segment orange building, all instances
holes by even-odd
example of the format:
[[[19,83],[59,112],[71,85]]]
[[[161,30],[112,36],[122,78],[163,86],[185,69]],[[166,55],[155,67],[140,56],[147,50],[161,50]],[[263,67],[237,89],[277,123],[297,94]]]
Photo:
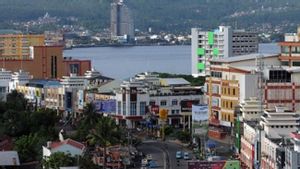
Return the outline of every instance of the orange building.
[[[91,60],[75,60],[71,58],[67,58],[63,57],[63,46],[35,46],[30,48],[30,54],[29,59],[25,59],[21,60],[18,59],[14,60],[8,59],[4,60],[0,60],[0,67],[4,67],[5,69],[13,71],[17,71],[21,69],[30,73],[34,78],[43,79],[59,79],[63,76],[69,75],[71,73],[75,73],[78,75],[83,76],[86,71],[91,69]]]
[[[3,59],[29,59],[30,51],[29,47],[32,46],[37,46],[44,45],[45,37],[44,35],[21,34],[20,32],[8,32],[8,34],[0,34],[0,58]]]

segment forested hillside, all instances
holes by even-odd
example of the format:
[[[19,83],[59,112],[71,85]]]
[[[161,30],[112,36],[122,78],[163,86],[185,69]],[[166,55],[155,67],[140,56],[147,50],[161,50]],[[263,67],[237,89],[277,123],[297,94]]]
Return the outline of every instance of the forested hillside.
[[[199,26],[206,28],[211,28],[223,23],[236,26],[243,28],[258,25],[265,23],[273,25],[280,25],[291,24],[292,26],[299,23],[300,9],[300,0],[125,0],[125,3],[132,9],[135,21],[136,28],[144,29],[150,26],[156,30],[189,31],[190,27]],[[83,24],[92,24],[96,27],[102,28],[109,27],[109,12],[111,0],[0,0],[0,22],[3,24],[10,21],[24,21],[36,18],[43,15],[47,12],[52,16],[62,16],[60,17],[73,16],[78,17]]]

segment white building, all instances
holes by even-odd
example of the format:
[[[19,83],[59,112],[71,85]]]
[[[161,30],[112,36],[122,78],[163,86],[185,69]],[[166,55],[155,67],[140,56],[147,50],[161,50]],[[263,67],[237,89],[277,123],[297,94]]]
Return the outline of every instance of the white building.
[[[9,82],[11,81],[12,77],[12,72],[4,69],[3,67],[0,71],[0,100],[5,101],[6,101],[6,96],[9,92]]]
[[[250,97],[250,99],[243,100],[240,104],[240,109],[242,113],[242,120],[245,121],[259,121],[264,110],[265,106],[261,104],[261,102],[255,97]]]
[[[284,107],[277,106],[275,110],[265,110],[264,115],[261,116],[261,120],[260,123],[264,130],[266,135],[270,138],[280,138],[289,136],[290,133],[296,131],[299,124],[300,117],[297,113],[290,111],[286,110],[286,108]]]
[[[12,78],[10,83],[9,81],[9,90],[10,92],[14,90],[16,90],[18,85],[24,85],[29,82],[30,79],[32,79],[32,75],[31,77],[28,72],[24,72],[23,70],[19,70],[19,72],[15,72],[12,74]]]
[[[202,103],[203,100],[200,87],[192,87],[189,82],[181,78],[172,78],[166,79],[160,78],[155,74],[148,73],[145,73],[134,76],[136,77],[129,80],[131,81],[124,81],[116,92],[116,113],[115,117],[119,120],[117,121],[130,128],[135,127],[145,121],[152,117],[157,118],[160,109],[164,109],[168,111],[168,124],[176,126],[191,127],[187,124],[191,119],[191,107],[192,103],[197,104]]]
[[[254,53],[258,53],[258,37],[256,33],[251,32],[247,32],[244,30],[234,30],[228,26],[218,26],[220,28],[213,31],[203,31],[198,28],[192,28],[192,71],[192,75],[198,77],[196,76],[201,76],[210,75],[209,69],[210,65],[210,62],[216,60],[220,58],[225,58],[234,56],[247,54]]]
[[[5,169],[5,167],[20,166],[20,162],[18,154],[18,152],[14,151],[0,151],[0,167],[4,167]]]
[[[83,76],[77,76],[76,74],[72,74],[71,72],[70,76],[63,76],[63,78],[61,80],[61,84],[62,84],[64,88],[73,89],[85,89],[83,88],[87,87],[88,82],[86,78]]]

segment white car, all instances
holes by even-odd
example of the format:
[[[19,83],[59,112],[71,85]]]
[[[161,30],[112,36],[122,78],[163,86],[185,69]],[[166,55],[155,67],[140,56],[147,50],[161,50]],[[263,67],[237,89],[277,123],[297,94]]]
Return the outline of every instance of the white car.
[[[148,164],[148,160],[146,159],[142,159],[142,167],[146,167]]]

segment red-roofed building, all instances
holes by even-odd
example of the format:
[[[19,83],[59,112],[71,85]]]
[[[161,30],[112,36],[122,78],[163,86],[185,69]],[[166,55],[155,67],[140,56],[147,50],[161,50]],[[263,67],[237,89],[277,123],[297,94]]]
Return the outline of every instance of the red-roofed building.
[[[63,152],[67,154],[69,153],[72,156],[80,155],[81,156],[84,154],[86,147],[85,145],[81,143],[71,139],[66,139],[66,140],[55,142],[50,142],[52,141],[47,142],[47,147],[44,147],[43,145],[43,157],[46,158],[50,156],[54,153],[57,152]]]

